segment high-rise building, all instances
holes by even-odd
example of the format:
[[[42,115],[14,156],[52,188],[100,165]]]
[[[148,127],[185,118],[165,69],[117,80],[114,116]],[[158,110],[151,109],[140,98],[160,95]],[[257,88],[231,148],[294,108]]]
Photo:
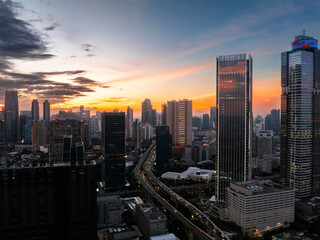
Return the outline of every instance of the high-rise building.
[[[143,101],[142,104],[142,109],[141,113],[142,115],[141,122],[144,123],[150,123],[151,125],[152,121],[152,109],[151,100],[149,99],[145,99],[144,103]]]
[[[45,122],[47,127],[49,126],[50,116],[50,102],[47,100],[46,99],[43,103],[43,119]]]
[[[280,133],[280,124],[281,126],[280,119],[280,109],[272,109],[270,114],[267,115],[265,119],[265,130],[273,130],[273,132],[277,135],[281,134]]]
[[[4,126],[5,128],[4,119],[4,111],[2,111],[4,110],[0,111],[0,143],[4,143]]]
[[[72,146],[76,146],[76,142],[83,142],[82,129],[82,120],[68,119],[63,120],[57,119],[54,120],[50,121],[49,126],[50,130],[49,143],[49,158],[50,164],[58,163],[63,162],[63,150],[64,136],[67,135],[72,135]]]
[[[105,188],[111,188],[124,187],[125,183],[125,113],[123,112],[115,113],[117,112],[104,112],[102,115],[102,139],[103,153],[104,159],[102,169],[102,175],[105,182]]]
[[[185,146],[188,145],[192,145],[192,101],[185,99],[183,100],[179,100],[179,102],[175,101],[175,100],[167,102],[168,109],[167,114],[167,122],[172,139],[173,144],[177,144]]]
[[[38,121],[39,119],[39,104],[38,100],[33,100],[32,103],[32,109],[31,107],[32,115],[32,121]]]
[[[202,121],[203,119],[202,130],[206,131],[204,130],[209,130],[209,122],[210,124],[209,118],[209,114],[203,114]]]
[[[167,124],[167,104],[162,104],[161,109],[161,125],[166,126]]]
[[[156,168],[158,171],[162,171],[168,168],[169,163],[169,159],[171,156],[171,136],[169,132],[169,127],[167,126],[157,126],[156,129]]]
[[[210,107],[210,129],[215,129],[216,115],[216,107]]]
[[[291,51],[281,53],[281,83],[282,87],[281,106],[281,176],[284,183],[289,187],[295,189],[296,198],[302,198],[320,195],[320,189],[320,112],[320,50],[318,50],[318,41],[311,37],[301,35],[295,37],[295,41],[291,45]]]
[[[134,124],[133,122],[133,127],[132,142],[132,146],[135,148],[139,149],[141,145],[141,124],[138,119],[135,119]]]
[[[127,109],[126,118],[126,139],[131,138],[132,138],[132,134],[133,122],[133,109],[131,109],[128,105]]]
[[[233,55],[221,56],[217,58],[217,113],[216,130],[217,128],[216,141],[216,193],[218,201],[225,201],[226,189],[233,181],[248,181],[251,177],[250,163],[252,155],[252,65],[252,59],[250,55],[244,54]]]
[[[6,90],[5,93],[5,98],[4,117],[4,121],[5,121],[4,125],[5,142],[8,143],[15,143],[18,141],[19,133],[19,112],[18,99],[18,95],[17,91],[10,90]]]
[[[20,168],[17,167],[0,170],[0,194],[1,198],[0,205],[0,219],[1,223],[0,228],[0,240],[27,239],[38,239],[55,240],[59,239],[80,240],[97,240],[96,222],[96,166],[92,164],[87,165],[73,166],[36,167]]]

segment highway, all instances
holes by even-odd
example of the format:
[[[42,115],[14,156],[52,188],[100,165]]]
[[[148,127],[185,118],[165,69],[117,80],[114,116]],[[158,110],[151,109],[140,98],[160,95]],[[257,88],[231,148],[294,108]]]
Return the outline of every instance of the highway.
[[[146,160],[151,157],[150,153],[152,153],[152,151],[155,147],[155,141],[147,150],[143,156],[141,158],[134,171],[135,176],[141,184],[151,196],[152,196],[162,205],[176,218],[188,229],[192,230],[195,235],[197,239],[206,240],[214,240],[215,238],[211,236],[201,229],[194,224],[182,214],[163,198],[154,190],[152,186],[150,186],[147,179],[146,180],[144,173],[146,172],[142,169],[141,169]]]
[[[225,239],[230,240],[224,233],[224,232],[213,223],[209,217],[196,207],[185,199],[176,193],[171,189],[164,184],[157,178],[154,175],[151,170],[152,166],[154,165],[153,162],[155,157],[155,153],[152,159],[148,158],[147,160],[150,159],[150,161],[144,163],[149,166],[145,168],[147,174],[150,179],[158,185],[169,194],[182,204],[186,204],[185,205],[202,223],[208,227],[208,229],[212,229],[214,235],[222,239]]]

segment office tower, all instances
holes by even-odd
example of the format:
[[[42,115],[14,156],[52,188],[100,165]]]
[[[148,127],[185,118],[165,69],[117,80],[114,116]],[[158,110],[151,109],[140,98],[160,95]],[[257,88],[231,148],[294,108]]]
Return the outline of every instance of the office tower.
[[[4,119],[4,111],[2,111],[4,110],[0,111],[0,143],[4,143],[4,126],[5,128]]]
[[[155,109],[152,109],[151,114],[151,124],[153,128],[155,128],[157,124],[157,113]]]
[[[45,166],[22,168],[15,167],[4,170],[0,170],[0,194],[1,198],[0,205],[0,219],[1,223],[0,228],[0,236],[1,240],[25,239],[38,239],[55,240],[59,239],[80,240],[96,240],[97,236],[96,227],[96,166],[92,164],[87,165],[75,166],[59,166],[49,167]]]
[[[80,119],[87,120],[91,119],[90,118],[90,110],[85,110],[83,105],[81,105],[79,111],[79,113]]]
[[[248,181],[251,177],[250,163],[252,154],[252,65],[252,59],[250,55],[244,54],[221,56],[217,58],[217,122],[216,127],[217,131],[216,138],[216,169],[217,175],[216,180],[216,193],[218,201],[225,201],[226,188],[234,181]]]
[[[59,163],[63,162],[63,140],[65,135],[72,135],[72,146],[76,146],[76,142],[83,142],[82,129],[82,121],[73,119],[59,120],[61,119],[57,119],[50,121],[49,126],[50,130],[49,143],[49,160],[51,165],[55,163]]]
[[[204,130],[209,130],[209,123],[210,123],[209,119],[209,115],[207,114],[203,114],[203,116],[202,121],[203,119],[202,130],[206,131]]]
[[[273,130],[273,131],[276,135],[280,134],[280,124],[281,126],[280,119],[280,109],[272,109],[270,114],[267,115],[265,119],[265,130]]]
[[[281,83],[282,87],[281,106],[281,173],[282,181],[289,187],[295,189],[297,198],[302,198],[320,195],[320,190],[320,113],[320,50],[318,50],[318,41],[311,37],[302,35],[295,37],[295,41],[291,44],[292,48],[291,51],[281,53]]]
[[[39,119],[39,104],[38,100],[33,100],[32,103],[32,109],[31,107],[32,115],[32,121],[38,121]]]
[[[173,144],[177,144],[185,146],[187,145],[192,146],[192,101],[185,99],[183,100],[179,100],[179,102],[175,101],[175,100],[167,102],[168,111],[167,112],[167,122],[172,139]]]
[[[149,99],[145,99],[144,103],[143,101],[142,104],[142,113],[141,111],[142,115],[141,122],[144,123],[148,123],[152,124],[152,109],[151,100]]]
[[[141,124],[138,119],[135,119],[134,124],[133,122],[133,127],[132,142],[132,146],[135,148],[140,149],[141,143]]]
[[[215,129],[216,115],[216,107],[210,107],[210,129]]]
[[[257,156],[261,158],[265,157],[263,156],[265,155],[269,155],[274,153],[274,142],[273,131],[271,130],[265,130],[263,131],[259,131],[256,135],[256,139],[255,144],[256,142],[256,148]]]
[[[132,138],[132,134],[133,118],[133,109],[131,109],[128,105],[127,109],[126,118],[126,139],[131,138]]]
[[[33,121],[32,128],[32,145],[41,146],[47,146],[48,142],[48,138],[47,133],[48,135],[48,130],[46,124],[47,123],[43,120],[39,120],[41,121]]]
[[[197,128],[197,130],[200,130],[202,127],[202,119],[199,117],[192,117],[192,127]]]
[[[103,169],[102,173],[105,183],[105,188],[111,188],[124,187],[125,183],[125,119],[125,113],[121,112],[120,113],[110,112],[104,112],[102,115],[102,141],[103,153],[104,159],[102,169]]]
[[[45,122],[47,127],[48,125],[49,127],[50,115],[50,102],[47,100],[46,99],[43,103],[43,119]]]
[[[162,171],[168,168],[169,164],[169,159],[171,156],[171,137],[169,131],[169,127],[167,126],[157,126],[156,129],[156,168],[158,171]]]
[[[17,91],[10,90],[6,90],[5,93],[5,104],[4,111],[5,131],[5,142],[8,143],[15,143],[18,141],[19,131],[19,112],[18,99],[18,95]]]

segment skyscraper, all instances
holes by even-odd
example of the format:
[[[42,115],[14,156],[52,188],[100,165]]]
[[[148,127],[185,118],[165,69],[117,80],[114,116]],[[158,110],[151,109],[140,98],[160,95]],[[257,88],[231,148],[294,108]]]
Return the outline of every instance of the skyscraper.
[[[145,99],[144,103],[143,101],[142,104],[142,109],[141,113],[142,115],[141,122],[144,123],[150,123],[151,125],[152,121],[152,109],[151,100],[149,99]]]
[[[281,126],[280,119],[280,109],[272,109],[270,113],[270,114],[267,115],[265,119],[265,130],[273,130],[274,133],[278,135],[279,133],[280,135],[280,124]]]
[[[31,108],[32,114],[32,121],[38,121],[39,119],[39,104],[38,100],[33,100],[32,103],[32,110]]]
[[[167,104],[162,104],[161,109],[161,125],[165,126],[166,124],[167,126]]]
[[[132,138],[133,121],[133,109],[131,109],[128,105],[127,109],[126,120],[126,136],[127,140],[128,138]]]
[[[39,120],[41,121],[33,121],[32,128],[32,145],[41,146],[46,146],[48,143],[48,138],[47,134],[48,134],[47,128],[44,120]]]
[[[46,99],[43,103],[43,119],[45,122],[47,127],[49,126],[50,116],[50,102],[47,100]]]
[[[209,119],[209,115],[207,114],[203,114],[203,119],[202,117],[203,122],[202,126],[202,130],[209,130],[209,121],[210,123]]]
[[[102,169],[102,173],[105,183],[106,188],[111,188],[124,187],[125,183],[125,119],[125,113],[121,112],[118,113],[114,112],[104,112],[102,115],[102,139],[103,153],[104,159]]]
[[[210,107],[210,129],[215,129],[216,113],[216,107]]]
[[[171,137],[169,131],[169,127],[167,126],[157,126],[156,129],[156,169],[159,171],[165,170],[168,167],[169,163],[169,159],[171,155]]]
[[[18,141],[19,131],[19,112],[18,99],[18,95],[17,91],[7,90],[5,92],[5,99],[4,118],[5,124],[4,129],[5,133],[5,142],[8,143],[14,143]]]
[[[218,201],[225,201],[226,192],[225,188],[229,186],[232,181],[248,181],[251,177],[250,164],[252,153],[252,59],[250,55],[244,54],[221,56],[217,58],[217,115],[216,126],[217,130],[216,139],[217,148],[216,161],[216,193]]]
[[[289,187],[295,189],[297,198],[302,198],[319,195],[320,191],[320,106],[320,50],[318,50],[318,41],[311,37],[301,35],[295,37],[295,41],[291,45],[291,51],[281,53],[281,83],[282,87],[281,106],[281,176],[284,183]]]
[[[190,100],[185,99],[183,100],[179,100],[178,111],[178,144],[181,145],[186,145],[191,146],[192,144],[192,101]]]
[[[192,101],[185,99],[183,100],[179,100],[179,102],[175,101],[175,100],[167,102],[167,124],[169,127],[170,134],[172,135],[172,140],[173,144],[186,145],[192,145]]]

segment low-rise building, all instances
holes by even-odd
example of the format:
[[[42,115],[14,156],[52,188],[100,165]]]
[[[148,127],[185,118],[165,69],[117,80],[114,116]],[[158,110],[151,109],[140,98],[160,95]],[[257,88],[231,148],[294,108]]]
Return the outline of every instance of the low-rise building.
[[[198,181],[201,180],[209,181],[213,178],[215,177],[216,171],[214,170],[205,169],[201,169],[196,167],[189,167],[187,170],[181,173],[173,172],[167,172],[163,174],[162,175],[161,177],[165,179],[173,180],[184,179],[190,178],[190,179]]]
[[[150,240],[180,240],[172,233],[168,234],[162,235],[150,237]]]
[[[234,222],[241,227],[245,233],[259,233],[287,225],[294,221],[295,194],[293,189],[287,188],[279,184],[271,182],[269,179],[265,181],[252,181],[231,183],[227,190],[226,209],[226,213],[229,220]]]
[[[98,228],[102,228],[107,227],[116,226],[121,223],[122,219],[123,208],[122,199],[117,195],[113,195],[111,196],[98,196],[97,199],[97,224]]]
[[[162,235],[166,233],[166,223],[167,219],[164,213],[159,209],[152,203],[145,203],[147,204],[138,205],[136,215],[137,213],[137,223],[143,234],[147,237],[159,235]]]

